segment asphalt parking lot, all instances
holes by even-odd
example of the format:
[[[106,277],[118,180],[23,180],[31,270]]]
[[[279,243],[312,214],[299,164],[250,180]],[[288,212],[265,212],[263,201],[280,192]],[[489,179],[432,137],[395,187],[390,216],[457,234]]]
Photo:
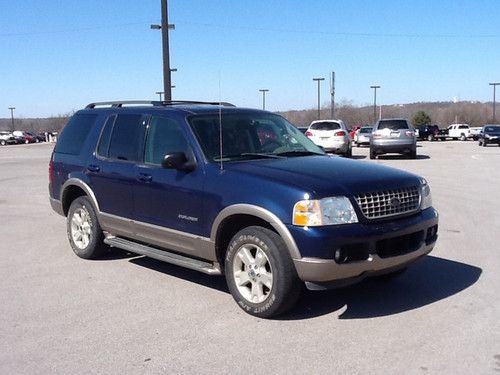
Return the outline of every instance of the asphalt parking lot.
[[[446,373],[475,374],[500,372],[500,188],[500,146],[479,147],[476,142],[444,142],[420,142],[416,161],[394,156],[385,156],[373,161],[368,160],[368,148],[353,148],[353,154],[360,162],[384,164],[420,174],[428,180],[432,188],[434,204],[440,212],[440,229],[438,242],[432,254],[392,282],[369,280],[344,289],[322,292],[306,292],[292,313],[275,320],[257,319],[241,311],[228,292],[223,278],[215,278],[146,258],[117,252],[111,257],[97,262],[78,259],[72,252],[66,238],[65,219],[52,211],[48,203],[47,170],[52,145],[46,144],[0,147],[0,374],[68,373],[284,373],[310,374],[325,373],[416,374]]]

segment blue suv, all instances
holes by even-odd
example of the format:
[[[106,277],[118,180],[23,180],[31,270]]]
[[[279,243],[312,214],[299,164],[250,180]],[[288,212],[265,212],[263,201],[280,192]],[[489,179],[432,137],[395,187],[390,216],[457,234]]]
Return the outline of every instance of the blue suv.
[[[406,266],[429,253],[437,241],[438,213],[433,207],[429,186],[423,178],[409,173],[367,162],[351,160],[328,155],[281,116],[260,110],[238,108],[227,103],[122,101],[90,104],[71,118],[61,133],[50,160],[49,179],[50,204],[56,212],[67,217],[67,233],[72,250],[81,258],[90,259],[101,256],[112,246],[213,275],[224,274],[231,294],[244,311],[259,317],[272,317],[288,310],[297,302],[304,283],[310,289],[321,289],[351,284],[369,276],[399,274]]]

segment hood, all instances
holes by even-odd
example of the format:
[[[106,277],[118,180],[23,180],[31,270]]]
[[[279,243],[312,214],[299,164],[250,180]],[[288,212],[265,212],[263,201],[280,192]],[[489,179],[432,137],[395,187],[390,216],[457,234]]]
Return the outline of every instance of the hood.
[[[353,160],[334,156],[307,156],[305,157],[292,157],[280,159],[264,159],[230,163],[223,165],[226,172],[244,175],[248,177],[253,176],[285,185],[293,186],[305,192],[311,193],[313,197],[318,198],[336,195],[351,195],[359,193],[414,186],[418,186],[420,182],[420,177],[410,173],[393,168],[380,165],[369,162]]]

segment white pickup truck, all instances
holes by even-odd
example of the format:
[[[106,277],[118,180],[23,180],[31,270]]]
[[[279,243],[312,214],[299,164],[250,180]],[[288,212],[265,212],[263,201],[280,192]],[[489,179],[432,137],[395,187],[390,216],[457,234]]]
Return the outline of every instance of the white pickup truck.
[[[472,138],[472,134],[471,134],[469,125],[467,124],[452,124],[448,126],[448,137],[453,139],[455,140],[459,139],[463,141],[467,140],[468,138]]]

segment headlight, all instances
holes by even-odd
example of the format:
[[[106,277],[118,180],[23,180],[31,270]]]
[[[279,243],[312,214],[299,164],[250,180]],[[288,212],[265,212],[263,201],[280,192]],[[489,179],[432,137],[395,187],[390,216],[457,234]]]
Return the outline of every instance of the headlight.
[[[300,226],[315,226],[332,225],[354,223],[358,222],[357,216],[351,203],[347,197],[341,196],[337,197],[330,197],[319,200],[303,200],[298,202],[294,205],[293,216],[293,224]]]
[[[428,184],[427,185],[427,181],[423,180],[423,182],[421,186],[421,198],[422,196],[421,203],[421,208],[422,210],[428,208],[432,206],[432,196],[430,188]]]

